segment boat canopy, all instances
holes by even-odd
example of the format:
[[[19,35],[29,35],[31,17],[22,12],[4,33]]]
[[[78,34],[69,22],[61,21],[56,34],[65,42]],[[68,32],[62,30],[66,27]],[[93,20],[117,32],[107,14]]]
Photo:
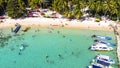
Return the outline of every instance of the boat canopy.
[[[100,60],[97,60],[97,64],[98,63],[105,66],[110,66],[110,63],[105,62]]]
[[[96,65],[92,65],[92,68],[103,68],[101,67]]]

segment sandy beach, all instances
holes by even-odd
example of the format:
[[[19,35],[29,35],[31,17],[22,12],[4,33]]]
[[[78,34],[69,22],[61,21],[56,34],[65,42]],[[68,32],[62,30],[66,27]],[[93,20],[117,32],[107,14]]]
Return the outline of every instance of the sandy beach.
[[[45,18],[38,17],[34,18],[30,18],[18,19],[4,19],[2,23],[0,23],[0,28],[3,28],[14,27],[16,23],[18,23],[22,25],[22,26],[29,27],[37,27],[35,26],[44,27],[60,27],[75,28],[85,29],[100,30],[106,30],[109,31],[107,30],[112,31],[114,30],[109,26],[110,24],[115,25],[117,25],[113,22],[115,21],[106,21],[108,22],[102,21],[98,22],[94,22],[94,20],[89,20],[91,21],[87,20],[82,21],[78,20],[74,20],[74,19],[70,21],[71,20],[60,18]]]

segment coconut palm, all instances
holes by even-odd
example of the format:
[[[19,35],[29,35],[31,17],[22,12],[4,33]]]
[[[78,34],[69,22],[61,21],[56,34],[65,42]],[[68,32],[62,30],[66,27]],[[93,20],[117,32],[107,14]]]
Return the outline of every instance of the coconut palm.
[[[98,1],[100,0],[96,1],[95,5],[96,9],[95,10],[97,14],[99,12],[102,11],[103,6],[102,5],[102,1]]]
[[[0,0],[0,6],[2,4],[3,0]]]
[[[22,0],[9,0],[6,8],[7,12],[7,15],[13,18],[16,18],[23,17],[25,13],[25,8],[24,4]]]
[[[94,12],[96,8],[95,9],[95,4],[94,0],[88,0],[87,5],[89,9],[89,14],[90,14],[92,10],[92,14],[93,13],[96,13]],[[95,15],[96,14],[94,14],[94,15]]]
[[[37,8],[38,6],[39,5],[43,3],[43,0],[28,0],[29,6],[32,8]]]

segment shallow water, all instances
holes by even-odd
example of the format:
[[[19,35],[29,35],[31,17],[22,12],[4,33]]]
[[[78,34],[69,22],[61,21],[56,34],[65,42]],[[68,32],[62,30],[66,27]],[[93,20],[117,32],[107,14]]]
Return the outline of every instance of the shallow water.
[[[89,64],[90,66],[90,61],[98,54],[103,54],[111,56],[114,60],[115,58],[116,63],[114,66],[114,68],[118,68],[117,66],[118,62],[117,61],[116,50],[108,52],[102,51],[96,52],[98,51],[91,51],[88,49],[91,44],[92,46],[93,42],[93,38],[91,38],[91,35],[95,34],[106,35],[112,36],[113,38],[112,42],[116,42],[114,36],[113,32],[90,30],[72,29],[68,28],[33,28],[27,31],[28,32],[23,32],[22,29],[19,31],[17,35],[16,35],[10,31],[12,30],[10,28],[8,29],[1,29],[0,32],[2,32],[2,35],[6,37],[7,36],[12,36],[6,40],[3,40],[5,44],[4,45],[6,46],[1,47],[0,50],[0,68],[86,68]],[[19,49],[21,45],[25,45],[26,47],[21,52]],[[116,47],[113,48],[116,49]]]

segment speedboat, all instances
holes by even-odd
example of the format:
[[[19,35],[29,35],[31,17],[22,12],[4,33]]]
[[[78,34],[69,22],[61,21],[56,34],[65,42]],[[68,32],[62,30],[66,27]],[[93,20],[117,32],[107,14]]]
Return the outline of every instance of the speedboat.
[[[104,40],[112,40],[112,37],[108,36],[104,36],[98,35],[92,35],[92,38],[98,38]]]
[[[115,64],[115,61],[108,56],[107,55],[103,55],[99,54],[98,56],[97,54],[97,60],[102,61],[100,62],[104,62],[110,64]]]
[[[102,50],[103,51],[109,51],[113,50],[113,48],[105,44],[101,43],[98,43],[91,45],[90,49],[93,50],[98,51]]]
[[[13,32],[16,33],[20,30],[21,26],[21,25],[17,23],[18,24],[15,24],[16,27]]]
[[[95,39],[94,42],[97,42],[105,44],[111,46],[116,46],[116,43],[110,42],[104,41],[106,40],[101,40]]]

